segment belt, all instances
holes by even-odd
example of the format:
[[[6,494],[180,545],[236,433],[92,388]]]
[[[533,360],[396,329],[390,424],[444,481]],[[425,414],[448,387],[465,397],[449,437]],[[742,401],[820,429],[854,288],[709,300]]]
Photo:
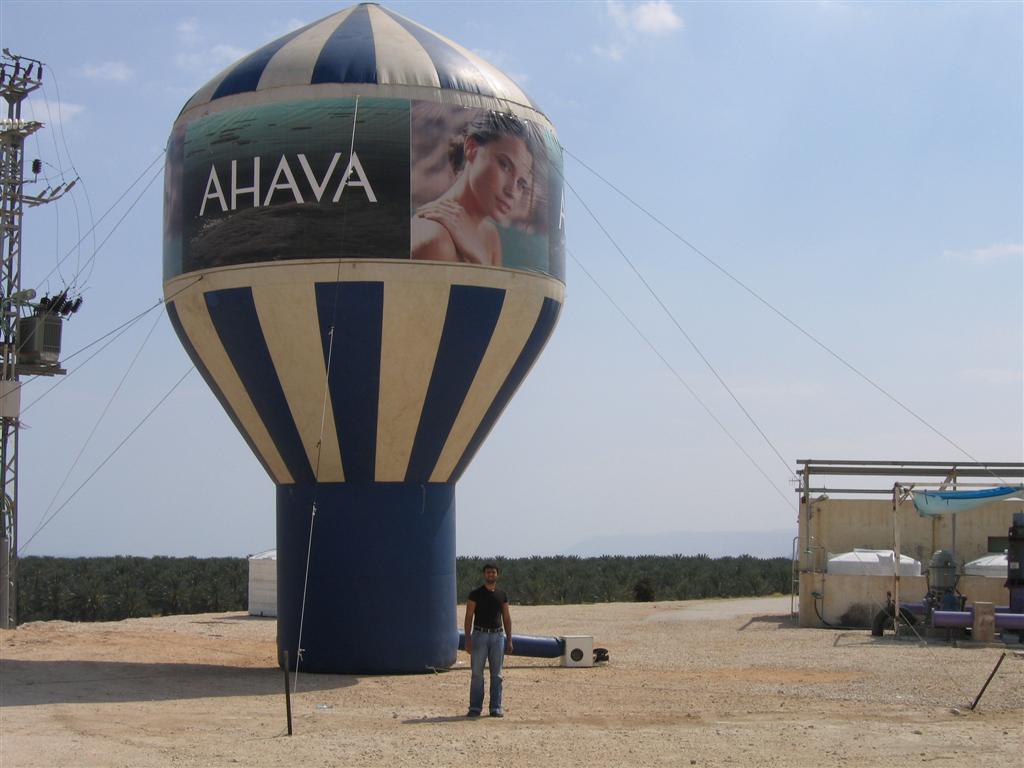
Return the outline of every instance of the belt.
[[[497,633],[504,632],[504,627],[499,627],[493,628],[476,626],[474,629],[475,632],[493,633]]]

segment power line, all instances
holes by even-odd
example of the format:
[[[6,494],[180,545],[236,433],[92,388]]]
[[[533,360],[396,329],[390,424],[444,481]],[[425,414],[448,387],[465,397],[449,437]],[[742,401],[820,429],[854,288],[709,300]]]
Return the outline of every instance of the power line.
[[[138,203],[152,184],[162,173],[164,169],[160,168],[153,175],[139,194],[110,230],[99,244],[95,248],[93,252],[86,261],[87,265],[93,263],[99,251],[113,235],[121,224]],[[76,273],[72,280],[72,285],[76,282],[81,273],[82,269],[79,269]],[[43,278],[43,281],[53,274],[54,269]],[[93,227],[90,232],[94,231],[96,227]]]
[[[85,180],[81,178],[70,151],[63,125],[63,106],[57,74],[51,65],[47,64],[46,69],[50,71],[57,97],[57,108],[59,119],[58,127],[68,162],[71,168],[79,182],[85,196],[90,221],[93,225],[89,230],[95,233],[95,218],[91,200]],[[95,239],[95,234],[93,234],[93,259],[97,249]],[[80,267],[71,283],[74,284],[81,271]],[[42,90],[45,99],[47,98],[45,84]],[[76,220],[78,215],[77,210],[77,203],[75,202]],[[74,203],[74,196],[71,197]]]
[[[41,394],[27,405],[21,409],[21,415],[23,415],[39,402],[50,394],[58,387],[69,379],[71,375],[79,371],[112,344],[129,329],[132,324],[142,317],[140,316],[131,323],[126,324],[120,328],[118,332],[77,367],[60,378],[48,389]],[[31,381],[39,377],[34,377],[28,381]]]
[[[45,397],[109,346],[135,323],[154,310],[172,300],[177,296],[203,279],[201,274],[197,278],[166,298],[157,300],[153,305],[69,355],[63,360],[66,362],[111,336],[112,338],[78,367],[71,371],[22,410],[22,414]],[[28,384],[41,376],[34,376],[23,383]],[[0,395],[0,400],[11,394]]]
[[[46,518],[80,460],[113,403],[155,330],[161,316],[157,315],[152,325],[107,402],[82,445],[60,484],[54,493],[42,517]]]
[[[142,198],[156,179],[163,173],[163,168],[158,168],[142,190],[128,208],[122,215],[103,239],[95,248],[93,252],[86,260],[86,265],[90,265],[94,264],[99,251],[109,240],[117,230],[120,225],[131,212]],[[72,281],[72,285],[78,280],[84,267],[76,273]]]
[[[38,527],[36,531],[18,550],[19,555],[31,542],[76,496],[116,454],[170,396],[191,372],[195,370],[195,366],[190,366],[186,371],[149,411],[142,419],[118,444],[110,453],[57,509]]]
[[[159,160],[163,157],[165,150],[161,149],[157,155],[149,164],[121,194],[96,221],[94,225],[78,240],[64,256],[60,258],[54,268],[41,279],[36,289],[54,273],[65,260],[80,246],[84,239],[94,234],[96,229],[103,221]],[[99,248],[94,246],[94,254]],[[147,186],[152,183],[152,179]]]

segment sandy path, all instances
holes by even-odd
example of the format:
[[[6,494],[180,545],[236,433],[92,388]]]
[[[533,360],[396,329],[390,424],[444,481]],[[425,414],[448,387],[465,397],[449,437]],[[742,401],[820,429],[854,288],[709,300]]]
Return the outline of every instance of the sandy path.
[[[845,766],[935,762],[946,766],[1024,767],[1024,659],[1008,656],[975,713],[966,709],[1003,649],[992,646],[923,645],[862,632],[798,629],[789,622],[789,598],[778,599],[513,608],[517,631],[526,634],[590,634],[611,652],[611,664],[589,669],[562,669],[551,661],[511,657],[506,671],[506,719],[463,719],[469,685],[465,654],[449,673],[393,677],[301,675],[294,702],[295,736],[284,736],[283,672],[273,666],[275,622],[234,613],[132,620],[104,624],[36,623],[0,633],[0,763],[5,768],[36,766],[539,766],[724,766],[728,765]]]

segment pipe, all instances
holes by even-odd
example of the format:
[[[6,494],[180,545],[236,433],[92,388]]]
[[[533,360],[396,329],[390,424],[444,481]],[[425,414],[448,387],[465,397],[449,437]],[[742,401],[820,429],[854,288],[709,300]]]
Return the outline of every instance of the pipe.
[[[973,613],[966,611],[934,611],[932,614],[932,620],[933,626],[941,628],[965,628],[971,625],[973,618]]]
[[[997,613],[995,616],[995,625],[997,629],[1006,630],[1024,630],[1024,613]]]
[[[972,626],[973,620],[973,611],[934,611],[932,615],[933,626],[941,628],[964,628]],[[995,618],[995,628],[1002,630],[1024,630],[1024,613],[996,613]]]
[[[904,602],[901,606],[902,609],[918,615],[926,615],[927,611],[923,602]],[[1000,606],[998,605],[994,607],[995,614],[1002,614],[1011,613],[1009,606]]]
[[[512,634],[513,648],[509,655],[548,658],[554,658],[561,657],[565,651],[565,642],[562,638],[554,637],[543,637]],[[465,650],[465,636],[463,631],[459,629],[458,634],[459,638],[458,645],[459,650]]]

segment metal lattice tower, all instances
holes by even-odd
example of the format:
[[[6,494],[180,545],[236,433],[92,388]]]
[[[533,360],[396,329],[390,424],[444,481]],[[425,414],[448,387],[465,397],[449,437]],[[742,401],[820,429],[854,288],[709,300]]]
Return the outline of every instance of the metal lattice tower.
[[[37,316],[44,306],[29,304],[36,291],[21,289],[22,220],[24,207],[31,207],[58,200],[74,186],[78,179],[47,187],[41,195],[24,194],[24,140],[44,126],[39,121],[22,119],[22,101],[42,85],[43,62],[17,55],[4,48],[0,57],[0,94],[7,103],[6,117],[0,120],[0,439],[0,624],[1,628],[14,628],[17,623],[16,585],[18,542],[18,451],[20,420],[20,373],[48,376],[66,374],[56,361],[59,351],[59,328],[61,307],[58,302],[52,324],[57,326],[50,359],[28,358],[22,354],[26,339],[19,340],[19,327],[25,307],[34,306]],[[53,306],[48,303],[41,319],[45,321]],[[39,161],[34,162],[33,172],[37,174]],[[80,299],[69,312],[77,311]],[[67,295],[66,290],[61,296],[62,303]]]
[[[25,203],[32,205],[42,201],[24,196],[24,145],[26,138],[42,127],[40,122],[22,119],[22,103],[27,96],[41,86],[43,66],[41,62],[12,54],[5,48],[0,63],[0,94],[7,103],[6,117],[0,122],[0,260],[0,393],[0,474],[2,526],[0,542],[0,626],[10,628],[16,626],[16,596],[14,590],[17,563],[18,451],[20,399],[17,336],[19,320],[26,302],[21,287],[22,220]]]

